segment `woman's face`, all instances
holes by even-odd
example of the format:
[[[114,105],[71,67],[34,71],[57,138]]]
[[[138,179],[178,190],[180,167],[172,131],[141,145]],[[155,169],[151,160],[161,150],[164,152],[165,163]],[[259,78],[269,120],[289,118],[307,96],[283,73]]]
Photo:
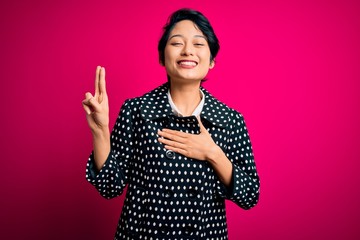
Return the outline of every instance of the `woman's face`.
[[[214,66],[214,62],[210,62],[210,50],[206,38],[191,20],[183,20],[176,24],[170,33],[168,41],[166,45],[164,54],[165,56],[165,61],[164,63],[167,73],[170,77],[171,82],[175,81],[179,82],[200,81],[205,78],[208,72]]]

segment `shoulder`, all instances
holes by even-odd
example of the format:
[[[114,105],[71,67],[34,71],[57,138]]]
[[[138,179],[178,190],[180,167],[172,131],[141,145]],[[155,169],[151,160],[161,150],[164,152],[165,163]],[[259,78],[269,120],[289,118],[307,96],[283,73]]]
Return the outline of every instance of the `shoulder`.
[[[128,114],[130,111],[132,116],[141,116],[142,118],[147,120],[161,117],[167,115],[171,110],[168,104],[168,99],[167,95],[168,87],[167,82],[146,93],[141,96],[127,99],[123,104],[121,108],[121,112],[125,112]]]
[[[242,124],[244,123],[243,116],[239,111],[235,109],[230,107],[226,104],[215,97],[208,91],[202,87],[201,86],[201,90],[204,92],[205,96],[204,114],[206,119],[212,122],[217,125],[224,127],[226,126],[231,128],[237,125]]]
[[[135,106],[139,106],[145,102],[148,101],[155,101],[165,94],[166,95],[168,89],[167,84],[168,83],[165,83],[149,91],[142,95],[137,97],[131,98],[125,100],[124,105]]]

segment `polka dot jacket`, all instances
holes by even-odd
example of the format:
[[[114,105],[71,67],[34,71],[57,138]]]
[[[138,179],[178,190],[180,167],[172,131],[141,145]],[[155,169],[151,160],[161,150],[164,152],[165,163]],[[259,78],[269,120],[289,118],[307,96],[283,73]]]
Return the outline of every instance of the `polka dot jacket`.
[[[157,141],[157,129],[168,128],[195,134],[199,133],[200,128],[195,116],[185,117],[178,117],[173,114],[167,97],[168,85],[167,83],[140,97],[126,100],[123,105],[111,134],[111,152],[101,170],[97,171],[94,164],[93,153],[89,158],[86,170],[86,179],[93,184],[103,197],[110,199],[120,195],[128,185],[126,196],[116,234],[114,239],[228,239],[225,206],[225,199],[231,200],[244,209],[249,209],[257,203],[259,195],[259,178],[256,171],[250,139],[242,115],[214,98],[211,94],[201,87],[205,95],[205,102],[201,115],[202,122],[209,132],[217,145],[224,151],[233,165],[232,180],[231,186],[227,188],[221,183],[213,169],[207,162],[189,158],[174,152],[165,149],[163,144]]]

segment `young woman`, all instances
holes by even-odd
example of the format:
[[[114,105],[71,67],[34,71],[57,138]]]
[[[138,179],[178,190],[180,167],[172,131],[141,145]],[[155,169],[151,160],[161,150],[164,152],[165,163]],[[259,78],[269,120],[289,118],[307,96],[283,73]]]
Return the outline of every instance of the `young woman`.
[[[240,113],[220,102],[201,86],[201,82],[215,64],[214,60],[219,49],[218,40],[208,20],[199,12],[188,9],[181,9],[172,14],[164,28],[163,35],[159,42],[158,49],[160,62],[166,69],[168,82],[140,97],[129,99],[122,106],[111,135],[109,131],[108,102],[105,84],[105,69],[101,66],[96,68],[95,95],[87,93],[83,103],[88,123],[93,135],[94,149],[87,163],[86,179],[95,186],[102,196],[109,199],[120,195],[127,184],[126,197],[117,229],[115,239],[228,239],[225,208],[225,199],[231,200],[244,209],[249,209],[257,203],[259,195],[259,179],[257,174],[251,145],[243,117]]]

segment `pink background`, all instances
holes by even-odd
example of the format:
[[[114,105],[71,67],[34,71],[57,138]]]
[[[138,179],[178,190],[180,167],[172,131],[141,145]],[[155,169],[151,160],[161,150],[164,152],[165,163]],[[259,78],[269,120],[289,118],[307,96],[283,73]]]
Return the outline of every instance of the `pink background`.
[[[154,1],[54,1],[36,0],[32,1],[1,1],[0,12],[1,105],[1,196],[0,201],[1,239],[112,239],[114,234],[123,201],[123,196],[110,201],[103,199],[85,179],[85,164],[92,148],[91,137],[81,104],[85,92],[94,90],[94,73],[97,65],[106,66],[112,126],[122,103],[127,98],[139,96],[166,81],[165,71],[158,63],[157,42],[161,34],[161,29],[170,13],[181,7],[190,7],[202,11],[210,20],[221,42],[217,63],[204,86],[222,101],[243,113],[248,126],[261,179],[261,192],[259,205],[247,212],[228,201],[227,208],[230,240],[245,239],[360,239],[359,146],[360,98],[360,3],[347,0],[325,1]]]

